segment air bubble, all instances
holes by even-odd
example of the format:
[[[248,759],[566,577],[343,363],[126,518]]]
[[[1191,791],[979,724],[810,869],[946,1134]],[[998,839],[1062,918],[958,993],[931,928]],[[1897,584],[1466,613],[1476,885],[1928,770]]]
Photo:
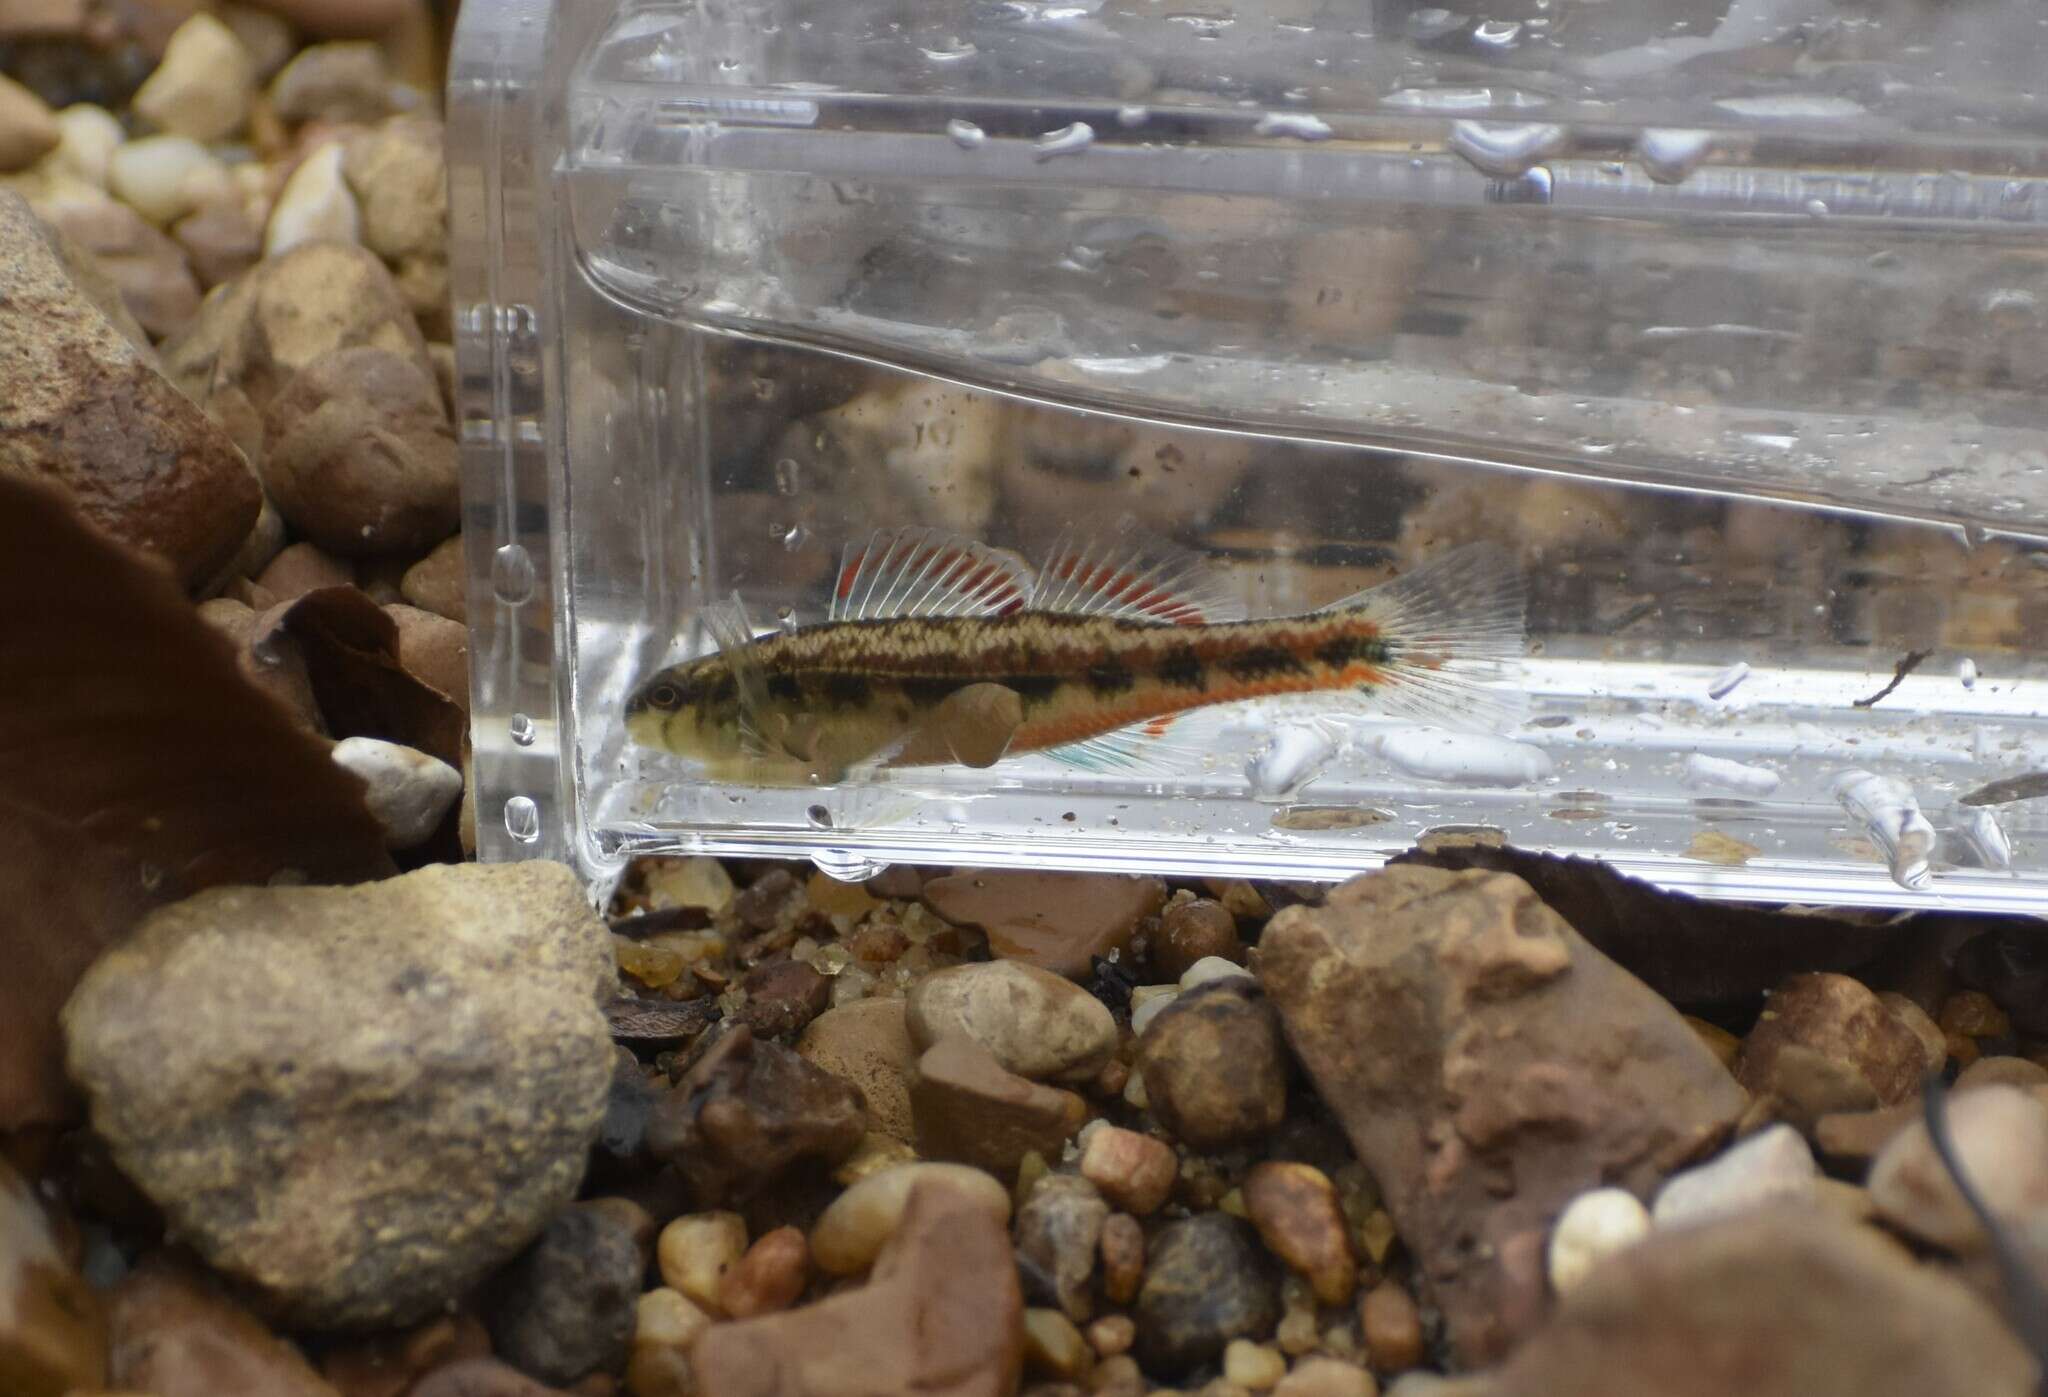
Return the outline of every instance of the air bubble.
[[[514,713],[508,721],[508,733],[513,743],[522,747],[529,747],[535,742],[536,728],[533,718],[523,713]]]
[[[986,134],[979,126],[961,119],[954,119],[947,122],[946,133],[955,145],[967,150],[978,150],[986,143]]]
[[[1120,107],[1116,115],[1119,125],[1128,128],[1141,126],[1149,120],[1150,113],[1148,107],[1133,104]]]
[[[1853,769],[1838,775],[1831,788],[1836,798],[1884,855],[1892,880],[1904,889],[1917,890],[1926,886],[1937,836],[1908,785],[1866,770]]]
[[[1949,813],[1956,832],[1985,868],[2003,873],[2012,869],[2012,851],[2009,839],[1991,807],[1954,805]]]
[[[1043,161],[1084,151],[1093,143],[1095,135],[1092,126],[1084,122],[1075,122],[1058,130],[1044,134],[1033,145],[1034,160]]]
[[[1773,770],[1728,759],[1693,753],[1686,758],[1683,780],[1687,787],[1730,790],[1749,796],[1767,796],[1777,789],[1781,781],[1779,774]]]
[[[1328,123],[1310,114],[1271,112],[1263,116],[1254,128],[1255,134],[1264,137],[1287,137],[1309,141],[1318,141],[1330,138],[1334,132]]]
[[[1746,662],[1736,662],[1720,672],[1708,683],[1707,694],[1709,699],[1717,701],[1727,697],[1749,677],[1752,667]]]
[[[806,810],[806,818],[813,827],[821,829],[832,829],[834,824],[830,810],[823,804],[813,804]]]
[[[1269,744],[1246,763],[1245,775],[1255,800],[1283,802],[1290,800],[1319,775],[1337,750],[1337,743],[1329,731],[1321,725],[1295,723],[1281,727]]]
[[[810,855],[813,865],[835,881],[851,883],[865,881],[885,871],[888,865],[881,861],[843,849],[816,850]]]
[[[538,806],[533,799],[525,796],[514,796],[506,800],[503,809],[503,822],[508,835],[520,844],[531,844],[538,840],[540,832],[540,818]]]
[[[1711,133],[1703,130],[1652,128],[1643,131],[1637,140],[1636,155],[1646,174],[1653,180],[1661,183],[1674,184],[1684,181],[1704,159],[1711,147]]]
[[[798,523],[790,526],[781,536],[781,540],[786,550],[793,552],[799,550],[808,540],[810,534],[804,525]]]
[[[1957,670],[1957,677],[1963,688],[1967,690],[1974,690],[1979,677],[1978,667],[1973,659],[1965,657],[1959,662]]]
[[[1464,120],[1454,123],[1449,141],[1450,148],[1482,173],[1504,178],[1514,178],[1525,174],[1541,160],[1562,150],[1568,141],[1563,127],[1551,124],[1503,124]]]
[[[531,554],[522,545],[511,543],[499,547],[493,555],[491,574],[494,594],[500,602],[510,606],[521,606],[532,598],[535,582],[535,568]]]

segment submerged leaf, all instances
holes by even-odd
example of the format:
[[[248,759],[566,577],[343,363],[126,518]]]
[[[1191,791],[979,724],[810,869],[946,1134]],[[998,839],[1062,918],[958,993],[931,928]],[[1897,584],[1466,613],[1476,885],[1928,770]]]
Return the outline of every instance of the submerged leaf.
[[[332,763],[325,744],[240,674],[230,644],[204,622],[165,568],[93,530],[60,496],[24,480],[0,477],[0,787],[0,941],[11,963],[0,983],[0,1130],[63,1118],[67,1110],[56,1018],[79,974],[146,909],[220,883],[264,883],[280,876],[327,883],[381,876],[393,870],[358,780]]]

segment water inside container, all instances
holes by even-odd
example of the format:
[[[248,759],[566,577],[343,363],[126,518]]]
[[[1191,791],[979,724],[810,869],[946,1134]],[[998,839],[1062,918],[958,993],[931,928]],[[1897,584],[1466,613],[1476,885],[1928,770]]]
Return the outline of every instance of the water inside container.
[[[562,728],[569,818],[603,858],[665,850],[801,854],[848,878],[894,861],[1338,877],[1440,831],[1481,832],[1721,896],[2048,909],[2048,469],[2043,144],[2012,115],[2033,75],[2009,50],[2040,27],[2023,5],[1954,10],[1535,4],[1503,17],[1390,5],[1333,25],[1329,7],[973,6],[944,21],[882,6],[643,7],[620,16],[573,66],[559,155],[542,173],[557,269]],[[1297,701],[1232,706],[1191,768],[1085,770],[1044,755],[900,770],[791,790],[718,777],[627,737],[626,700],[660,666],[714,650],[706,608],[737,594],[761,633],[825,624],[846,548],[887,527],[923,525],[1041,561],[1066,529],[1129,523],[1201,555],[1254,617],[1302,614],[1479,540],[1511,550],[1529,591],[1516,720],[1487,730]]]

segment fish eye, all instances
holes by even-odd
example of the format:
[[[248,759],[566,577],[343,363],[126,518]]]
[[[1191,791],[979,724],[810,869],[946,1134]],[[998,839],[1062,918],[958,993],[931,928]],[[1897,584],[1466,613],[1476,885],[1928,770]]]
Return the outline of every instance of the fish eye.
[[[649,705],[658,709],[671,710],[677,708],[682,700],[679,691],[673,684],[663,683],[652,688],[647,695]]]

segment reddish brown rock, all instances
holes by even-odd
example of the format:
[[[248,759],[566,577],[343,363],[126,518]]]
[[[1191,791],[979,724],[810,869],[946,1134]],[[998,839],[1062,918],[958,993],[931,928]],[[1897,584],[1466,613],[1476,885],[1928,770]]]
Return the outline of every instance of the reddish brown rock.
[[[470,705],[466,627],[438,615],[404,604],[390,604],[383,608],[397,626],[398,663],[410,674],[447,696],[466,713]]]
[[[1356,1265],[1350,1249],[1346,1224],[1334,1186],[1327,1176],[1312,1166],[1294,1161],[1265,1161],[1253,1167],[1241,1185],[1247,1213],[1268,1249],[1308,1281],[1321,1305],[1341,1305],[1351,1300],[1356,1282]]]
[[[406,1391],[405,1397],[563,1397],[564,1390],[547,1386],[490,1356],[465,1359],[433,1370]]]
[[[925,882],[920,893],[928,908],[952,923],[983,929],[995,956],[1020,961],[1075,979],[1085,978],[1092,970],[1092,958],[1127,946],[1141,919],[1159,912],[1165,900],[1164,886],[1156,879],[1077,873],[988,871],[950,875]]]
[[[1082,1175],[1116,1206],[1139,1216],[1150,1215],[1166,1202],[1178,1174],[1178,1160],[1172,1148],[1161,1141],[1136,1131],[1103,1123],[1091,1128],[1083,1144],[1080,1165]]]
[[[202,288],[208,289],[229,281],[253,267],[261,258],[263,227],[238,200],[226,199],[212,201],[175,223],[171,232]]]
[[[1023,1360],[1022,1299],[1008,1235],[982,1204],[943,1184],[928,1181],[914,1186],[898,1229],[885,1245],[866,1285],[803,1308],[761,1318],[714,1325],[698,1340],[691,1355],[703,1390],[724,1397],[892,1397],[913,1391],[923,1397],[1005,1397],[1016,1390]]]
[[[411,605],[458,622],[466,622],[466,568],[462,535],[458,533],[445,540],[405,572],[400,585],[402,597]]]
[[[1041,1085],[1003,1069],[985,1047],[963,1036],[952,1035],[931,1046],[920,1058],[912,1079],[911,1096],[918,1152],[924,1157],[970,1163],[1006,1178],[1013,1174],[1025,1154],[1035,1151],[1050,1158],[1086,1122],[1087,1103],[1076,1093]]]
[[[319,1376],[296,1348],[282,1340],[200,1274],[159,1257],[146,1260],[114,1291],[110,1316],[112,1385],[164,1397],[220,1397],[224,1394],[261,1393],[269,1397],[338,1397],[337,1390]]]
[[[99,1300],[73,1268],[29,1186],[0,1157],[0,1391],[12,1397],[60,1397],[74,1389],[100,1387],[106,1373],[106,1331]]]
[[[744,1319],[785,1310],[802,1295],[809,1275],[809,1247],[803,1230],[787,1225],[770,1231],[755,1240],[742,1257],[719,1278],[718,1289],[719,1307],[729,1318]]]
[[[917,1055],[907,1026],[905,1001],[897,998],[868,998],[825,1011],[806,1028],[795,1049],[805,1060],[857,1087],[864,1097],[872,1130],[907,1144],[915,1136],[908,1082]]]
[[[747,997],[740,1015],[758,1038],[788,1038],[800,1033],[830,1005],[831,980],[804,961],[782,960],[760,964],[742,976],[741,987]]]
[[[201,291],[181,247],[126,205],[92,188],[66,185],[58,194],[36,200],[36,212],[80,249],[89,254],[118,290],[126,307],[150,336],[160,338],[183,326],[199,308]]]
[[[1235,975],[1185,991],[1153,1018],[1140,1039],[1136,1067],[1143,1077],[1150,1110],[1175,1138],[1198,1150],[1209,1151],[1256,1141],[1282,1123],[1287,1103],[1287,1062],[1278,1017],[1253,979]]]
[[[1212,956],[1242,964],[1246,954],[1238,933],[1236,919],[1230,911],[1212,899],[1200,898],[1169,904],[1161,916],[1159,928],[1150,939],[1149,959],[1155,981],[1176,982],[1194,963]]]
[[[2025,1397],[2035,1391],[2036,1363],[1993,1310],[1960,1283],[1924,1265],[1874,1231],[1818,1209],[1771,1208],[1714,1224],[1659,1232],[1605,1261],[1563,1300],[1554,1318],[1521,1347],[1485,1390],[1489,1397],[1608,1397],[1620,1393],[1687,1397]]]
[[[357,580],[354,566],[347,560],[336,558],[310,543],[300,542],[287,545],[281,549],[256,578],[257,584],[271,594],[275,604],[290,601],[309,592],[335,586],[354,586]]]
[[[1420,1363],[1423,1357],[1424,1337],[1420,1314],[1414,1299],[1399,1283],[1389,1280],[1381,1283],[1363,1297],[1359,1305],[1360,1328],[1367,1351],[1376,1370],[1387,1373],[1403,1371]]]
[[[1504,1266],[1502,1249],[1524,1235],[1541,1232],[1574,1195],[1611,1182],[1641,1193],[1721,1138],[1744,1110],[1744,1094],[1671,1005],[1599,953],[1512,875],[1400,866],[1352,880],[1332,892],[1323,908],[1291,907],[1274,916],[1260,944],[1259,972],[1297,1055],[1385,1194],[1385,1203],[1445,1318],[1454,1347],[1467,1362],[1498,1357],[1518,1337],[1505,1317],[1534,1313],[1526,1268]]]
[[[1762,1016],[1746,1037],[1736,1074],[1742,1085],[1759,1096],[1783,1092],[1781,1055],[1795,1047],[1861,1077],[1875,1094],[1878,1104],[1894,1104],[1915,1094],[1926,1071],[1941,1064],[1932,1060],[1920,1034],[1865,986],[1846,975],[1817,972],[1792,976],[1775,989]]]
[[[235,555],[257,520],[261,495],[254,475],[232,441],[159,374],[149,356],[92,303],[51,235],[16,195],[0,191],[0,472],[53,482],[67,492],[87,518],[121,540],[163,557],[187,588],[213,579]]]
[[[1128,1304],[1135,1298],[1142,1280],[1146,1261],[1146,1244],[1142,1225],[1130,1213],[1112,1213],[1103,1223],[1099,1246],[1101,1256],[1105,1297],[1113,1304]]]
[[[295,638],[285,631],[261,627],[259,614],[246,604],[226,598],[217,598],[200,604],[199,616],[222,633],[234,647],[238,669],[249,680],[285,707],[301,725],[317,733],[325,730],[303,655]]]
[[[336,1345],[321,1357],[321,1375],[347,1397],[405,1397],[417,1379],[432,1370],[467,1359],[489,1356],[490,1338],[480,1321],[471,1316],[441,1317],[408,1330]]]

